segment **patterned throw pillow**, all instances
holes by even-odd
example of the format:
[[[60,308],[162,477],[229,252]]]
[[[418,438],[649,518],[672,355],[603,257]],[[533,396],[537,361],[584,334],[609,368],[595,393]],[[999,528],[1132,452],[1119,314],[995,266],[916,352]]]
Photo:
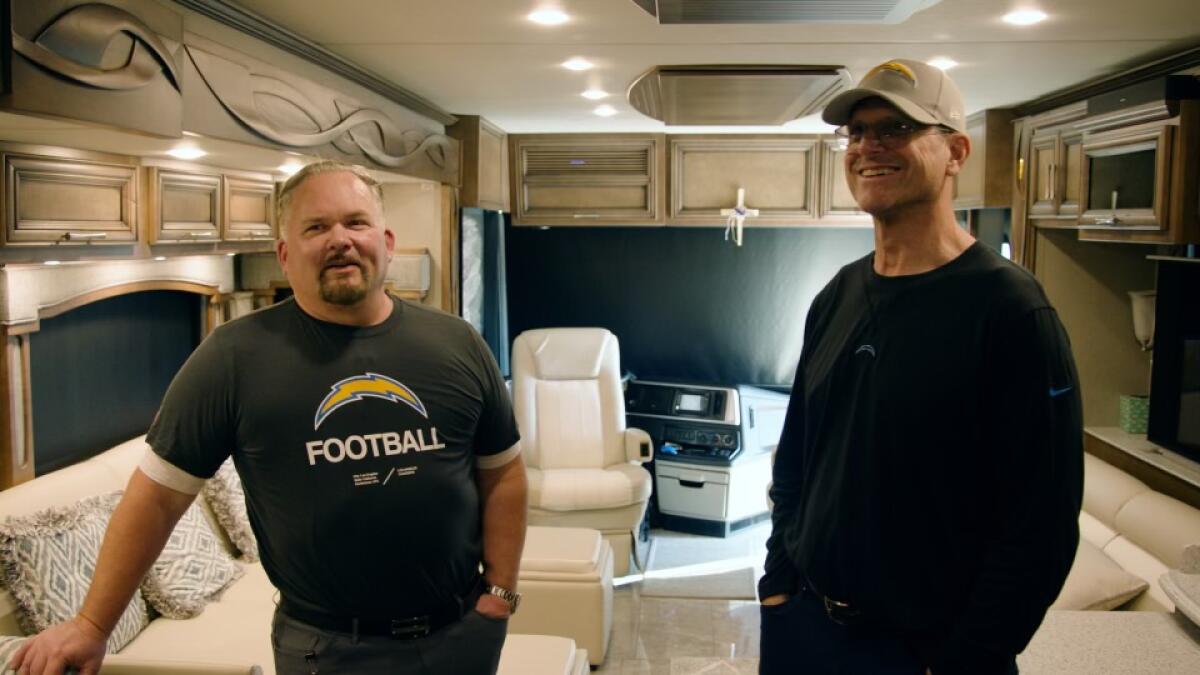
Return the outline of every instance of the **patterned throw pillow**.
[[[9,589],[19,606],[18,617],[22,630],[31,635],[73,617],[82,604],[93,575],[98,554],[109,519],[121,495],[120,491],[85,499],[69,507],[52,508],[27,516],[7,518],[0,522],[0,582]],[[107,643],[109,653],[118,652],[149,624],[148,609],[139,590],[124,611]]]
[[[233,544],[242,553],[242,559],[248,562],[257,562],[259,558],[258,543],[250,525],[242,483],[231,458],[224,462],[213,477],[205,483],[202,493],[217,520]]]
[[[164,616],[174,619],[186,619],[199,615],[210,600],[216,600],[231,583],[242,576],[244,570],[228,554],[202,512],[199,502],[193,502],[178,522],[159,557],[145,577],[141,589],[147,601]]]
[[[20,636],[14,636],[0,635],[0,675],[8,675],[15,672],[8,668],[8,664],[21,645],[29,638]]]

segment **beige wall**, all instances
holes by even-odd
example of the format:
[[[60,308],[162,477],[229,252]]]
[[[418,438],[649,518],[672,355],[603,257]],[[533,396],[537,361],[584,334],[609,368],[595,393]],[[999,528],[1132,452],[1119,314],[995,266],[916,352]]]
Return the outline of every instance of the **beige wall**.
[[[1115,426],[1119,421],[1119,394],[1149,393],[1150,353],[1142,351],[1134,337],[1128,291],[1154,289],[1156,264],[1145,258],[1155,249],[1140,245],[1078,242],[1075,231],[1041,231],[1037,232],[1036,273],[1069,334],[1080,377],[1085,423],[1091,426]]]
[[[441,287],[442,262],[441,201],[439,185],[431,183],[396,183],[383,185],[384,201],[384,214],[387,225],[395,234],[396,248],[427,249],[432,258],[430,289],[423,303],[442,308]]]

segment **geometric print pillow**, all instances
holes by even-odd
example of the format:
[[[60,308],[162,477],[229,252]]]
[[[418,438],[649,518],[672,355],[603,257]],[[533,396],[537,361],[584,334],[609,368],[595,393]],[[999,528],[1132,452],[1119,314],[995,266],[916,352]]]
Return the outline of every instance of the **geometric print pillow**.
[[[0,522],[0,582],[9,589],[19,606],[18,621],[26,634],[33,634],[74,617],[81,606],[93,576],[98,554],[109,519],[122,493],[118,492],[87,498],[71,506],[50,508],[27,516],[7,518]],[[140,591],[135,591],[133,598],[121,616],[107,643],[108,653],[116,653],[149,624],[148,609]]]
[[[232,458],[228,458],[220,467],[214,476],[205,483],[202,493],[214,515],[236,549],[241,552],[243,561],[256,563],[259,559],[258,543],[251,527],[247,513],[246,501],[241,480],[233,464]]]
[[[7,675],[15,672],[8,668],[7,664],[25,641],[30,638],[22,636],[0,636],[0,675]]]
[[[185,619],[200,615],[208,601],[218,599],[222,591],[243,574],[242,567],[231,558],[202,512],[199,502],[194,501],[178,522],[159,557],[144,578],[141,589],[147,601],[164,616],[174,619]]]

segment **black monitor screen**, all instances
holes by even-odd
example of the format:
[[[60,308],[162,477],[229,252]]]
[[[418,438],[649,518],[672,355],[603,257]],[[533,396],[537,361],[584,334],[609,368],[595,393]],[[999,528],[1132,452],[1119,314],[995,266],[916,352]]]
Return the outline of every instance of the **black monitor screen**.
[[[1177,437],[1179,443],[1200,448],[1200,339],[1184,339],[1183,346],[1178,433]]]

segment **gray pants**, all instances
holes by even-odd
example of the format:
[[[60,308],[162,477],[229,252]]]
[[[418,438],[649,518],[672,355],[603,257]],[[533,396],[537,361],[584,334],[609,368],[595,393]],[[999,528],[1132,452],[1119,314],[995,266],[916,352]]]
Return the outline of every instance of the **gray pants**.
[[[496,672],[507,629],[507,620],[496,620],[485,617],[472,609],[457,622],[446,626],[427,637],[410,640],[400,640],[379,636],[359,636],[356,641],[351,634],[327,631],[307,625],[276,611],[271,630],[277,675],[318,675],[347,673],[358,675],[492,675]]]

